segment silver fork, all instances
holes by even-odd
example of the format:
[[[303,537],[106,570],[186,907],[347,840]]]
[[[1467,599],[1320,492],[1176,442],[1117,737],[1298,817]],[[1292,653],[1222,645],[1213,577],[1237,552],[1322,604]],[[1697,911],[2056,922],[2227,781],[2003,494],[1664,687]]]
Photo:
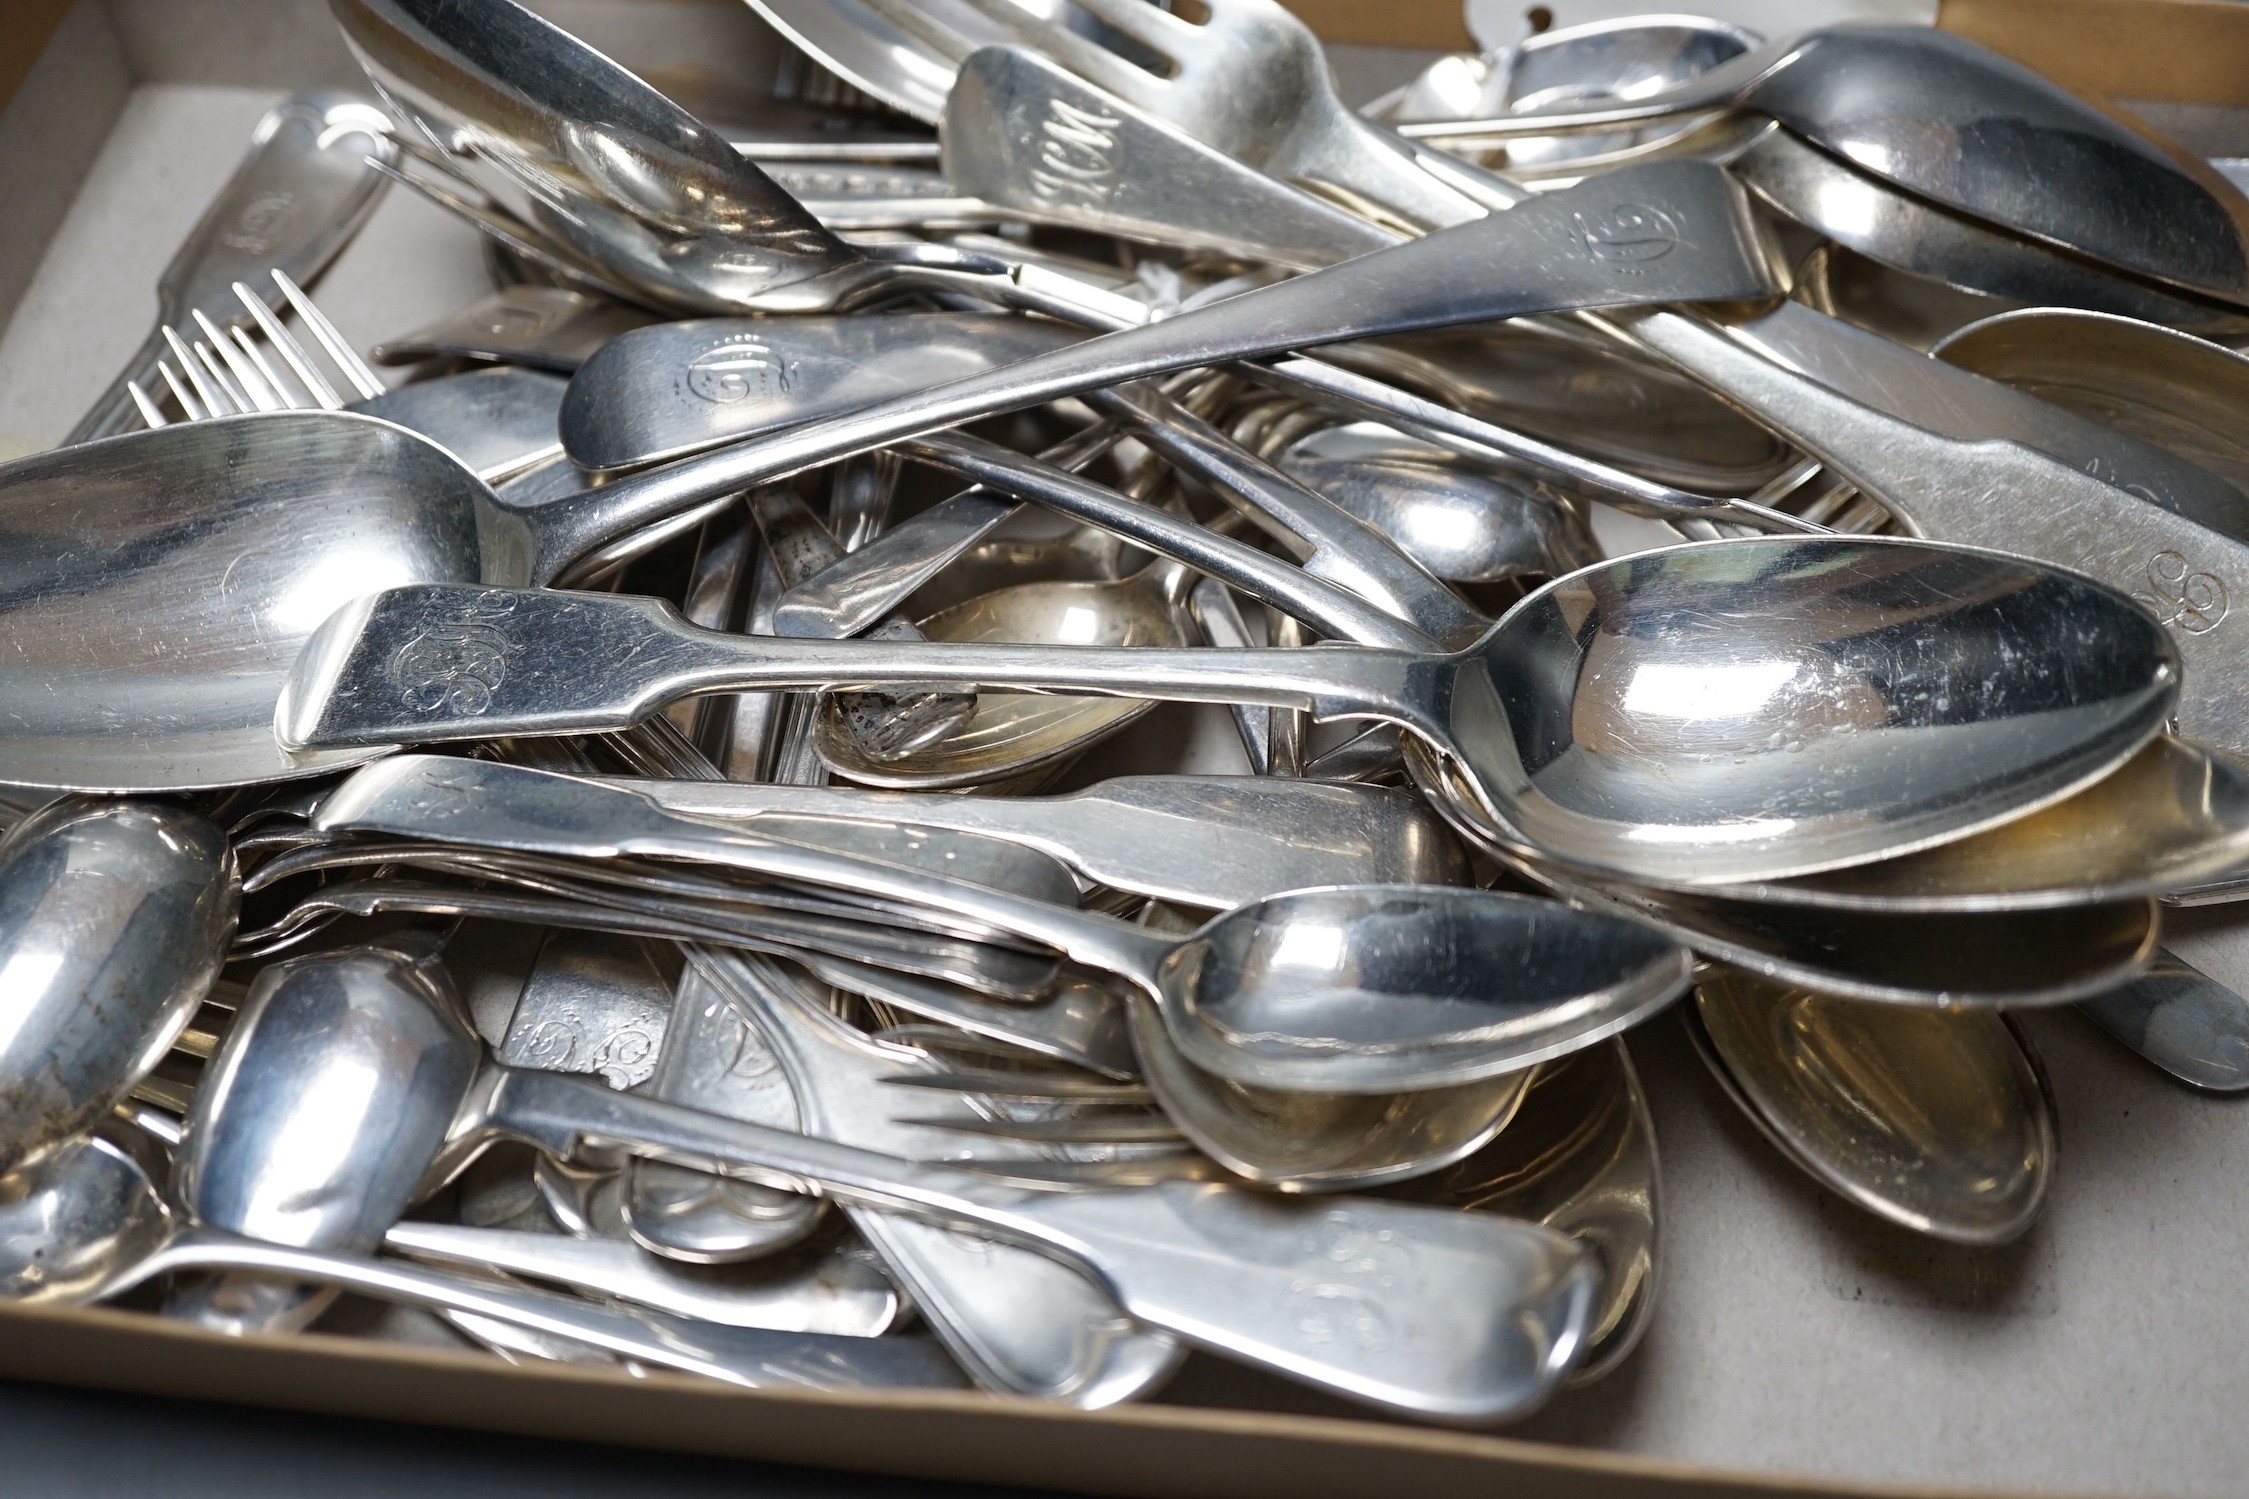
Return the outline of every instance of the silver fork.
[[[1315,34],[1276,0],[1203,0],[1208,17],[1198,24],[1146,0],[1072,0],[1076,6],[1161,62],[1163,73],[1010,0],[966,0],[987,20],[1021,38],[1079,76],[1268,175],[1322,192],[1362,215],[1411,231],[1476,219],[1513,196],[1482,190],[1480,170],[1412,143],[1348,110],[1337,95],[1326,55]],[[982,42],[937,22],[914,0],[868,0],[869,9],[959,65]]]
[[[343,409],[347,402],[315,364],[309,353],[247,284],[236,281],[231,288],[288,374],[287,378],[242,326],[220,327],[199,308],[191,312],[199,338],[190,339],[168,324],[160,330],[173,358],[159,362],[158,374],[188,421],[261,410]],[[336,327],[283,271],[269,272],[282,297],[359,399],[371,399],[387,391],[378,374],[353,351]],[[157,402],[136,382],[128,382],[128,395],[151,428],[169,425]]]

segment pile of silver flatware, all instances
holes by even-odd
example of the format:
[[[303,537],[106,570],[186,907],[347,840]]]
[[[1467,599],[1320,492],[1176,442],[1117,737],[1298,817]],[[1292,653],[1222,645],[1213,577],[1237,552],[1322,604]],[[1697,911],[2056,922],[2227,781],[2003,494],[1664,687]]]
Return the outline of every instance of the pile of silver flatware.
[[[280,106],[161,286],[161,325],[66,446],[0,467],[7,545],[0,763],[13,825],[0,854],[0,1275],[19,1300],[116,1300],[236,1334],[301,1332],[343,1292],[409,1307],[509,1359],[620,1363],[766,1387],[971,1387],[1093,1408],[1153,1393],[1194,1348],[1403,1416],[1489,1424],[1619,1365],[1653,1316],[1658,1236],[1654,1132],[1623,1034],[1673,1005],[1722,1089],[1804,1171],[1892,1224],[1972,1246],[2021,1236],[2055,1172],[2054,1104],[2012,1009],[2067,1004],[2196,1087],[2249,1087],[2249,1009],[2158,945],[2162,910],[2249,889],[2249,659],[2231,595],[2249,582],[2249,202],[2206,164],[1941,31],[1870,25],[1773,40],[1673,15],[1551,32],[1501,56],[1451,58],[1359,113],[1338,101],[1319,43],[1274,0],[1077,0],[1066,21],[1010,0],[752,0],[880,119],[872,135],[772,140],[704,121],[513,0],[330,0],[379,103],[312,94]],[[363,356],[319,310],[316,280],[391,182],[484,234],[495,295]],[[277,193],[293,205],[248,258],[227,223]]]

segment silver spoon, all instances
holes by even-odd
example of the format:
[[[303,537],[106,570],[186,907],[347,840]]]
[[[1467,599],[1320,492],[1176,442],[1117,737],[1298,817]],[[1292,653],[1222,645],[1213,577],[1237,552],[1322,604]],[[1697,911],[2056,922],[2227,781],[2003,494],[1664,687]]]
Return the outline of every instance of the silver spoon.
[[[387,1112],[373,1131],[358,1099],[333,1089],[291,1098],[293,1124],[356,1172],[379,1156],[383,1175],[446,1177],[498,1135],[513,1136],[565,1157],[590,1137],[658,1155],[717,1162],[819,1185],[831,1195],[1004,1236],[1066,1259],[1096,1275],[1137,1320],[1355,1398],[1441,1420],[1492,1420],[1534,1405],[1578,1355],[1593,1291],[1590,1268],[1567,1240],[1524,1224],[1358,1199],[1328,1199],[1308,1208],[1209,1184],[1055,1193],[1028,1192],[979,1177],[702,1113],[560,1075],[503,1069],[480,1061],[481,1044],[406,959],[369,952],[277,965],[255,985],[197,1101],[210,1131],[260,1137],[280,1123],[265,1092],[270,1078],[377,1066],[414,1077],[409,1116]],[[190,1201],[255,1199],[257,1186],[198,1172]],[[326,996],[347,974],[355,1026],[335,1027]],[[1371,1243],[1414,1247],[1347,1264],[1336,1249]],[[1391,1336],[1377,1341],[1347,1334],[1377,1315]],[[1340,1336],[1307,1339],[1308,1316]]]
[[[1945,337],[1931,350],[1937,359],[2015,388],[2175,454],[2249,492],[2249,444],[2239,432],[2240,413],[2249,407],[2249,357],[2211,342],[2131,318],[2055,308],[2037,308],[1987,317]]]
[[[1130,726],[1155,705],[1147,700],[979,693],[971,719],[943,737],[901,753],[876,753],[868,735],[856,731],[841,696],[825,697],[816,722],[814,744],[824,763],[855,783],[894,789],[951,789],[1005,781],[1018,786],[1059,773],[1088,748]],[[927,641],[1049,643],[1133,649],[1186,647],[1183,608],[1192,575],[1181,564],[1157,561],[1132,577],[1111,582],[1054,582],[1023,584],[969,601],[919,621],[918,630]]]
[[[2084,103],[2022,66],[1958,36],[1929,27],[1864,24],[1788,37],[1716,67],[1676,91],[1648,99],[1533,109],[1489,120],[1435,122],[1401,127],[1410,138],[1492,140],[1634,124],[1734,106],[1772,116],[1819,147],[1866,172],[1951,209],[2133,274],[2227,303],[2249,306],[2249,203],[2205,164]]]
[[[2045,1076],[2010,1020],[1992,1012],[1916,1010],[1856,1003],[1715,968],[1700,978],[1691,1030],[1729,1094],[1785,1155],[1830,1189],[1879,1216],[1934,1237],[1980,1246],[2008,1243],[2025,1233],[2045,1200],[2058,1147],[2053,1107]]]
[[[427,0],[336,0],[331,9],[359,61],[390,107],[442,153],[446,166],[466,178],[571,265],[659,310],[692,314],[826,310],[903,289],[952,288],[1018,306],[1101,317],[1116,298],[1057,275],[924,241],[862,250],[835,236],[708,126],[599,52],[512,0],[494,0],[469,10]]]
[[[1621,1038],[1541,1067],[1532,1075],[1521,1110],[1493,1142],[1451,1168],[1385,1189],[1385,1195],[1537,1222],[1586,1244],[1602,1264],[1602,1296],[1586,1358],[1569,1377],[1572,1384],[1588,1384],[1615,1370],[1636,1346],[1653,1316],[1659,1243],[1659,1178],[1652,1115],[1624,1042]]]
[[[221,1269],[319,1279],[377,1298],[469,1313],[603,1350],[653,1367],[675,1369],[754,1388],[958,1387],[959,1374],[932,1342],[914,1338],[868,1338],[741,1329],[472,1280],[365,1257],[267,1244],[216,1229],[178,1224],[140,1165],[119,1147],[97,1137],[77,1139],[0,1180],[0,1293],[31,1302],[72,1304],[105,1299],[169,1273]]]
[[[369,351],[377,364],[410,364],[433,358],[477,359],[544,369],[568,375],[612,339],[653,322],[649,313],[608,299],[556,286],[510,286],[422,328],[389,339]]]
[[[177,1042],[219,973],[236,921],[239,900],[232,852],[220,831],[200,817],[163,805],[62,798],[17,823],[0,847],[0,967],[9,976],[0,991],[0,1068],[12,1081],[0,1117],[0,1168],[12,1169],[40,1151],[86,1131],[121,1102]]]
[[[1994,554],[1884,538],[1762,538],[1649,552],[1570,575],[1529,596],[1476,647],[1452,657],[1355,650],[1181,652],[729,639],[689,630],[649,601],[439,588],[401,589],[339,612],[309,649],[275,722],[285,744],[342,746],[615,727],[682,693],[724,687],[945,679],[1272,705],[1396,721],[1445,759],[1504,838],[1585,866],[1663,883],[1723,884],[1872,862],[1998,824],[2096,781],[2139,751],[2169,716],[2178,684],[2172,646],[2150,616],[2120,595],[2070,575]],[[2067,688],[2089,700],[2060,708],[2044,643],[2064,618],[2073,630]],[[2032,744],[2015,734],[2015,714],[2033,711],[2044,726],[2066,711],[2081,737],[2071,744],[2043,726]],[[474,653],[424,660],[423,639],[475,641]],[[598,683],[564,659],[610,665]]]
[[[1474,471],[1452,454],[1371,422],[1324,428],[1291,445],[1277,460],[1281,468],[1382,532],[1436,576],[1449,582],[1486,583],[1526,576],[1557,577],[1598,560],[1600,552],[1581,511],[1527,485]]]
[[[600,473],[661,462],[790,424],[835,415],[1083,340],[1083,331],[1053,321],[992,314],[939,312],[804,316],[781,319],[710,318],[658,324],[613,338],[574,373],[559,416],[564,447],[582,468]]]
[[[412,757],[368,768],[322,804],[322,825],[495,846],[581,852],[668,849],[782,877],[864,890],[927,905],[1059,947],[1081,962],[1129,980],[1162,1006],[1166,1029],[1194,1065],[1263,1086],[1310,1091],[1377,1092],[1476,1081],[1585,1045],[1628,1025],[1675,994],[1682,954],[1628,922],[1578,920],[1555,905],[1442,887],[1347,887],[1283,896],[1220,918],[1182,944],[1094,913],[1057,908],[979,887],[676,818],[628,793],[548,774],[492,764]],[[1512,950],[1507,985],[1480,988],[1473,1004],[1451,997],[1476,953],[1495,943]],[[1324,934],[1289,947],[1286,934],[1300,928]],[[1387,996],[1378,1010],[1363,1003],[1370,991]]]
[[[320,762],[277,757],[264,739],[265,703],[256,700],[341,588],[415,579],[549,580],[566,567],[599,568],[696,524],[734,493],[757,482],[980,415],[1179,367],[1282,351],[1306,342],[1594,302],[1760,294],[1774,283],[1736,193],[1697,162],[1632,171],[1322,272],[837,418],[813,423],[574,496],[517,502],[502,499],[444,454],[393,428],[337,413],[284,413],[193,424],[0,467],[0,503],[31,567],[11,610],[11,635],[45,642],[6,678],[47,704],[35,721],[55,726],[51,759],[20,742],[4,768],[15,782],[132,788],[241,784],[311,773]],[[167,719],[192,730],[157,747],[119,740],[91,722],[56,723],[56,672],[69,676],[73,698],[146,701],[152,674],[166,677]],[[1653,201],[1703,235],[1648,264],[1617,260],[1603,229],[1589,243],[1580,228]],[[82,649],[80,611],[147,622],[128,653],[104,625],[102,659],[137,687],[94,677]],[[1461,278],[1496,257],[1522,271],[1526,284],[1484,295]],[[88,504],[102,509],[109,546],[88,546],[75,519]],[[179,676],[178,652],[226,669],[224,674]],[[215,615],[208,602],[220,580],[238,606]]]

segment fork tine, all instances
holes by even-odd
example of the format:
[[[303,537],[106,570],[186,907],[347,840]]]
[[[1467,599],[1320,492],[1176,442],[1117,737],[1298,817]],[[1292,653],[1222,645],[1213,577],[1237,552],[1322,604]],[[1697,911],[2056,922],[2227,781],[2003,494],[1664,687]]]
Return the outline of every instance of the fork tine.
[[[1073,31],[1058,22],[1026,12],[1010,0],[967,0],[979,13],[1018,36],[1023,44],[1039,51],[1084,80],[1131,101],[1145,100],[1149,90],[1166,82],[1100,44]]]
[[[128,380],[126,389],[128,394],[149,429],[161,428],[169,424],[158,408],[137,381]]]
[[[963,62],[976,48],[972,39],[963,36],[927,14],[917,0],[863,0],[867,7],[884,21],[913,38],[930,46],[948,61],[957,64]]]
[[[246,284],[238,281],[231,287],[262,332],[316,403],[325,410],[340,410],[345,403],[330,383],[311,362],[308,352],[274,315],[263,299]]]
[[[246,395],[238,388],[225,371],[223,363],[207,343],[198,340],[191,346],[194,358],[217,394],[224,408],[219,414],[249,413],[253,408]]]
[[[215,417],[231,414],[234,408],[221,392],[211,384],[194,353],[181,338],[177,330],[167,325],[163,329],[163,335],[178,361],[181,372],[193,388],[200,403],[208,416]]]
[[[274,396],[281,409],[303,409],[307,403],[281,377],[254,340],[245,330],[237,327],[228,330],[231,339],[242,355],[254,368]]]
[[[353,351],[335,327],[285,273],[277,268],[270,273],[283,295],[319,344],[363,398],[372,398],[385,393],[386,388],[373,370]]]
[[[249,365],[235,349],[233,342],[201,309],[194,309],[191,314],[210,342],[195,345],[199,354],[208,360],[214,356],[225,365],[223,372],[215,363],[211,368],[214,377],[227,384],[228,394],[247,410],[270,411],[281,409],[279,400],[266,386],[257,371]]]
[[[182,378],[170,362],[159,360],[159,372],[174,398],[180,405],[186,420],[197,421],[205,419],[209,414],[208,410],[182,382]]]
[[[1188,43],[1202,28],[1177,16],[1150,0],[1070,0],[1079,8],[1106,25],[1154,50],[1169,56]]]

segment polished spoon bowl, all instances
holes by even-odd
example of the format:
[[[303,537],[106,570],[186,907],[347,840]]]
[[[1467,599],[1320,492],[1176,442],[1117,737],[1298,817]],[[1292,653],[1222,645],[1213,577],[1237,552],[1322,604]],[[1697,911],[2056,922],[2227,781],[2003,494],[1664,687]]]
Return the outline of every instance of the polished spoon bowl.
[[[683,693],[733,688],[943,680],[1311,709],[1322,718],[1372,716],[1399,723],[1441,756],[1506,840],[1591,868],[1665,884],[1721,884],[1805,874],[1898,855],[2000,824],[2092,784],[2135,754],[2165,725],[2179,690],[2175,647],[2144,609],[2087,578],[1995,553],[1886,538],[1760,538],[1658,550],[1588,568],[1532,593],[1471,649],[1448,657],[1368,649],[1157,651],[741,639],[695,631],[650,600],[430,587],[397,591],[340,610],[307,649],[274,720],[284,745],[337,748],[622,727]],[[424,641],[474,641],[474,652],[431,657]]]
[[[1691,1031],[1724,1088],[1784,1155],[1848,1201],[1917,1232],[1963,1244],[2003,1245],[2025,1234],[2043,1204],[2052,1179],[2058,1143],[2051,1093],[2042,1071],[2011,1021],[1994,1012],[1917,1010],[1856,1003],[1715,968],[1700,977]]]
[[[552,774],[481,762],[411,756],[368,767],[322,802],[320,827],[586,857],[665,853],[926,906],[1051,946],[1082,963],[1128,980],[1160,1007],[1167,1033],[1196,1067],[1267,1088],[1369,1094],[1477,1081],[1594,1043],[1668,1002],[1684,980],[1685,953],[1627,920],[1584,916],[1552,903],[1447,887],[1341,887],[1288,894],[1235,910],[1181,942],[1092,912],[1057,907],[958,881],[675,817],[626,792]]]

